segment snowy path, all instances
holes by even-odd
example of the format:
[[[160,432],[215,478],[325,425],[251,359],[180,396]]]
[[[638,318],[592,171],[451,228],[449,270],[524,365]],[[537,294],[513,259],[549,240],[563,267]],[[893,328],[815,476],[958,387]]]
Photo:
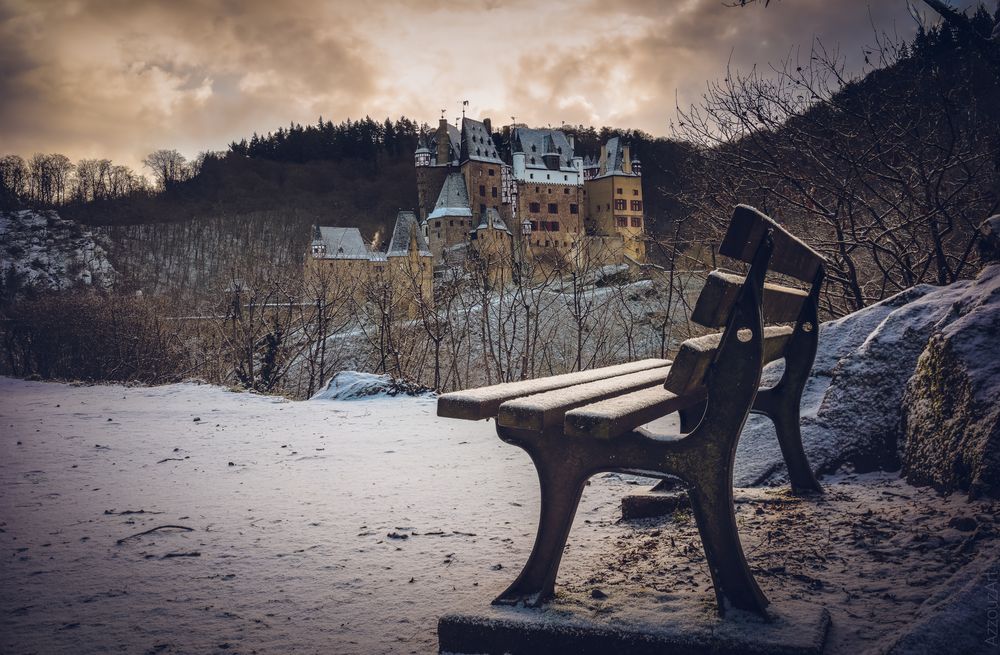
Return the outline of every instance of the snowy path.
[[[360,653],[434,651],[436,618],[445,611],[478,603],[510,581],[530,550],[537,513],[537,482],[526,454],[497,440],[492,424],[437,420],[433,400],[406,398],[342,401],[291,402],[190,384],[153,388],[36,383],[0,378],[0,599],[0,652],[315,652]],[[613,525],[625,483],[616,477],[595,480],[584,496],[561,578],[587,575],[582,560],[625,530]],[[117,544],[117,540],[166,523],[193,528],[190,532],[166,529]]]

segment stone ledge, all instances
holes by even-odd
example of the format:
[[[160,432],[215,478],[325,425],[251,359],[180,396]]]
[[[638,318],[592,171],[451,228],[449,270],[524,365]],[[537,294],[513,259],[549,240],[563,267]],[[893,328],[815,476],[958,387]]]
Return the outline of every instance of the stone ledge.
[[[823,607],[796,601],[783,601],[769,606],[770,622],[741,612],[730,612],[728,619],[721,619],[703,608],[685,608],[678,612],[660,612],[663,622],[654,622],[649,611],[640,611],[632,618],[620,614],[613,619],[561,608],[558,603],[539,609],[488,606],[483,612],[476,614],[451,614],[440,618],[438,626],[439,652],[460,654],[523,655],[538,653],[572,653],[576,655],[606,655],[620,653],[631,655],[737,655],[820,655],[830,626],[830,615]]]

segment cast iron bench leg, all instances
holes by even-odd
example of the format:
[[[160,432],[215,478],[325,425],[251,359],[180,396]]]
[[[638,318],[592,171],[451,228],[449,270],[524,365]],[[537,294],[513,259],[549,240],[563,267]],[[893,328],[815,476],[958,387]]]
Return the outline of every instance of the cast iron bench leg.
[[[810,466],[802,442],[800,427],[800,406],[802,394],[815,358],[818,341],[818,309],[816,301],[823,276],[822,269],[814,280],[812,292],[804,303],[793,334],[784,351],[785,368],[781,379],[774,387],[759,391],[751,411],[767,415],[773,422],[781,451],[787,467],[792,492],[796,494],[821,494],[823,491]]]
[[[493,604],[517,604],[523,602],[526,606],[537,607],[553,596],[555,580],[563,552],[588,475],[580,470],[557,449],[547,451],[543,445],[536,448],[522,443],[521,447],[527,450],[533,461],[539,478],[541,507],[539,523],[535,541],[530,556],[521,573],[511,586],[494,600]]]
[[[760,614],[769,603],[757,584],[746,562],[734,515],[731,479],[732,471],[718,470],[713,479],[706,479],[688,489],[692,509],[701,537],[714,586],[720,615],[730,607]]]

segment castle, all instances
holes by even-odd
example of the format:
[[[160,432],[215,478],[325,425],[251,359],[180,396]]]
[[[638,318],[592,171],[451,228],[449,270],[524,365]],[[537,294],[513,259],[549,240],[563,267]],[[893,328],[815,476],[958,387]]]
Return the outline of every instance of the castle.
[[[494,251],[505,238],[512,252],[558,265],[579,263],[584,259],[597,264],[646,261],[645,232],[640,162],[620,138],[609,139],[597,159],[577,157],[573,137],[557,129],[533,129],[517,125],[510,127],[510,163],[503,161],[495,143],[490,120],[477,121],[463,116],[460,128],[442,118],[431,138],[420,143],[415,153],[419,219],[438,270],[459,264],[472,252],[481,258],[486,242]]]
[[[409,296],[410,315],[416,300],[433,301],[433,277],[460,268],[477,261],[493,285],[508,283],[516,262],[532,261],[545,270],[563,270],[582,265],[629,264],[640,265],[646,263],[646,238],[640,163],[621,138],[609,139],[596,158],[576,156],[574,138],[557,129],[534,129],[516,124],[509,129],[510,161],[504,161],[495,142],[490,120],[477,121],[463,116],[460,128],[442,118],[435,133],[422,138],[414,154],[418,199],[417,212],[399,211],[387,253],[368,248],[357,228],[315,227],[307,270],[315,277],[319,272],[353,286],[358,294],[371,280],[389,279],[401,297]]]

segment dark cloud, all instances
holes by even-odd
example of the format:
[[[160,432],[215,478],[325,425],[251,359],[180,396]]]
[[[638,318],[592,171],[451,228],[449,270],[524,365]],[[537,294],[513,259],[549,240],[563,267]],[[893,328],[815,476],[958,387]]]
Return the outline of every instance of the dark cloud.
[[[433,121],[440,106],[455,114],[461,100],[470,99],[472,112],[502,121],[510,116],[539,125],[578,122],[634,127],[664,135],[677,96],[683,104],[696,99],[708,81],[722,77],[730,61],[740,68],[780,61],[819,38],[830,47],[838,45],[852,67],[861,63],[861,46],[873,42],[873,28],[906,36],[916,29],[903,0],[804,0],[771,3],[770,7],[729,8],[720,0],[546,0],[388,0],[360,4],[354,1],[175,0],[163,3],[128,0],[0,0],[0,152],[62,151],[73,157],[107,155],[136,165],[144,153],[159,147],[175,147],[190,155],[204,149],[224,147],[229,140],[294,122],[402,114]]]

